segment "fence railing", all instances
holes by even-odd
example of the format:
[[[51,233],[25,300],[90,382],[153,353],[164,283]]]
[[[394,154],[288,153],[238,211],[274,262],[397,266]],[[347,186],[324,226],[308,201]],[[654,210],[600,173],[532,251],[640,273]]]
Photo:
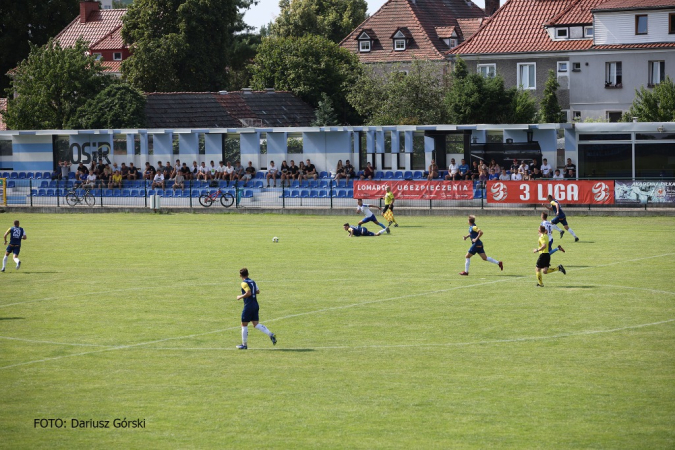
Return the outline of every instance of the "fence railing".
[[[271,209],[288,208],[355,208],[353,181],[317,180],[298,182],[282,185],[277,179],[277,187],[266,188],[260,180],[252,180],[247,183],[220,181],[186,181],[182,187],[176,186],[172,180],[166,181],[164,187],[154,187],[150,180],[124,180],[119,187],[108,183],[97,183],[91,186],[84,186],[71,180],[25,179],[0,179],[0,200],[5,195],[7,206],[20,207],[98,208],[184,208],[203,209],[205,204],[215,209],[267,208]],[[631,180],[644,191],[634,187],[624,200],[610,205],[567,205],[578,208],[634,207],[675,207],[675,180],[653,180]],[[473,181],[473,199],[467,200],[396,200],[396,207],[415,209],[468,208],[492,209],[509,208],[534,208],[539,205],[497,203],[489,201],[485,182]],[[382,200],[378,195],[366,201],[382,205]],[[213,201],[199,202],[202,196],[211,196]],[[220,201],[221,196],[231,197],[232,202]]]

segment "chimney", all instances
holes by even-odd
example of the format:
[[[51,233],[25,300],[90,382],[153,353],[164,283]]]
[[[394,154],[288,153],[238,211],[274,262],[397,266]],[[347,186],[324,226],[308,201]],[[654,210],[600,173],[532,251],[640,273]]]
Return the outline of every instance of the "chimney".
[[[498,0],[485,0],[485,12],[487,16],[491,16],[496,12],[500,5],[500,1]]]
[[[99,10],[99,5],[98,1],[89,1],[85,0],[80,2],[80,23],[86,23],[89,16],[91,12]]]

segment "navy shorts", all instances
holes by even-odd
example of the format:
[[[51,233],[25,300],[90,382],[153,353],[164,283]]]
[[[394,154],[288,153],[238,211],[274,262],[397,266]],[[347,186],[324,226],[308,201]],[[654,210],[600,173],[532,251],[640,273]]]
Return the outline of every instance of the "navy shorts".
[[[15,245],[9,244],[6,249],[6,253],[12,253],[17,256],[19,255],[20,251],[20,245]]]
[[[259,304],[250,304],[244,306],[241,317],[241,322],[246,322],[259,321]]]
[[[471,246],[467,253],[469,253],[473,255],[477,253],[483,254],[485,253],[482,242],[479,240]]]
[[[568,226],[566,219],[566,216],[562,215],[564,216],[557,216],[550,222],[555,225],[556,225],[559,223],[560,223],[564,226]]]

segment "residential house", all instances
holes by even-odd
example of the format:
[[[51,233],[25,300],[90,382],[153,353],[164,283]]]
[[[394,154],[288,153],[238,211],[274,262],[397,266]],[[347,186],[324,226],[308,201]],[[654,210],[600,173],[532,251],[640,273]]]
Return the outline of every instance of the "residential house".
[[[88,43],[90,52],[98,57],[105,69],[106,73],[121,76],[121,62],[130,56],[129,48],[124,43],[121,36],[122,19],[127,9],[101,9],[98,1],[80,1],[80,14],[54,38],[63,47],[72,46],[80,37]]]
[[[443,68],[447,67],[445,53],[470,37],[480,26],[485,17],[485,12],[471,1],[465,0],[389,0],[376,12],[350,33],[339,45],[358,55],[361,62],[368,64],[399,64],[404,71],[414,58],[435,61]],[[495,9],[499,6],[499,0],[487,0],[488,8]]]

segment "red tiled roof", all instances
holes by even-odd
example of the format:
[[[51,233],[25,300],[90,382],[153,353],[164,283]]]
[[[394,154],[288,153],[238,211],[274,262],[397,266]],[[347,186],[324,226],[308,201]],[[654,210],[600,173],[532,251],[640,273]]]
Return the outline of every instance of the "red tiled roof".
[[[435,27],[436,33],[438,37],[443,38],[451,38],[455,32],[457,27],[451,26],[453,27]]]
[[[7,98],[0,98],[0,111],[6,111],[7,107]],[[7,128],[2,116],[0,113],[0,131],[4,131],[8,129]]]
[[[543,26],[579,0],[508,0],[494,15],[487,19],[478,31],[471,38],[447,53],[465,55],[488,54],[550,52],[584,50],[589,49],[593,43],[592,39],[556,41],[552,40]]]
[[[663,43],[651,43],[637,44],[639,43],[631,44],[621,44],[599,45],[595,45],[590,48],[593,50],[601,50],[624,49],[646,49],[669,48],[675,48],[675,42],[667,42]]]
[[[475,18],[467,18],[469,19],[462,18],[458,18],[457,21],[461,30],[461,34],[465,40],[469,39],[471,37],[478,31],[480,27],[484,22],[485,18],[481,17]]]
[[[437,34],[436,27],[454,27],[458,26],[457,18],[481,18],[485,16],[484,11],[473,3],[462,0],[389,0],[375,13],[349,34],[339,45],[358,55],[363,63],[410,61],[414,57],[424,59],[445,60],[443,53],[449,48]],[[411,38],[405,51],[394,51],[392,41],[387,38],[403,27],[408,28]],[[380,38],[372,43],[371,51],[362,53],[358,51],[358,44],[356,39],[363,31],[370,29]]]
[[[55,41],[60,43],[61,47],[70,47],[74,45],[77,39],[81,37],[92,46],[122,26],[121,17],[126,13],[126,9],[112,9],[108,10],[97,10],[90,13],[85,23],[81,23],[79,15],[65,28],[55,37]]]
[[[619,10],[634,9],[643,9],[660,8],[675,7],[675,0],[609,0],[592,9],[595,11]]]
[[[577,0],[572,3],[560,13],[550,20],[547,25],[559,25],[563,24],[567,25],[574,24],[593,24],[593,17],[591,11],[594,7],[607,1],[608,0]]]
[[[105,68],[104,72],[111,73],[121,73],[121,65],[122,61],[100,61],[101,65]]]
[[[111,50],[115,50],[125,48],[125,45],[121,35],[121,30],[122,28],[121,25],[119,27],[109,34],[100,40],[90,47],[91,51]]]

